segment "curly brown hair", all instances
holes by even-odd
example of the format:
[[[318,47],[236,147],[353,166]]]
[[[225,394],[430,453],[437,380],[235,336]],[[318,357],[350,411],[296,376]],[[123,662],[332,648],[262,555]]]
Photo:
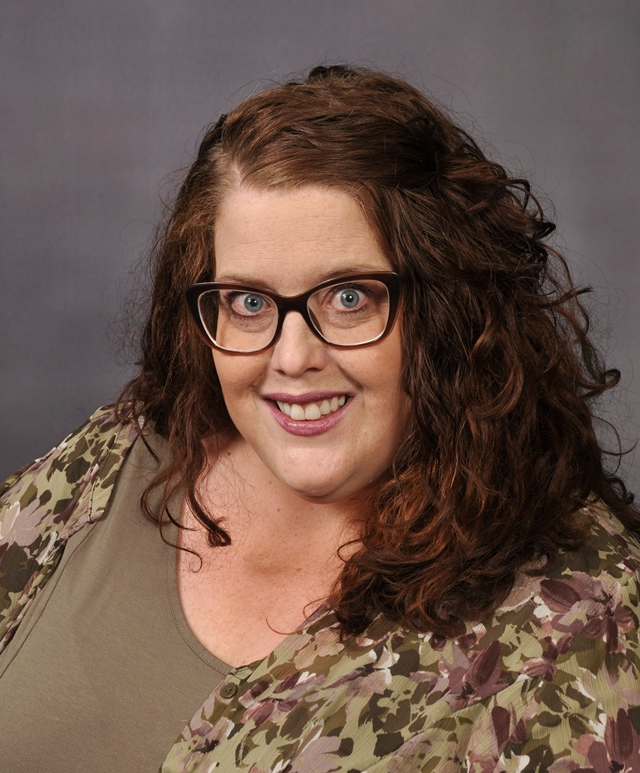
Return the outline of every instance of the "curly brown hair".
[[[184,295],[189,284],[213,279],[215,214],[226,192],[240,183],[262,189],[323,186],[348,192],[361,206],[388,259],[403,279],[404,384],[413,406],[411,429],[372,499],[360,546],[348,559],[329,599],[346,633],[360,633],[378,611],[415,629],[449,635],[463,620],[475,620],[496,607],[512,587],[517,571],[530,562],[554,562],[560,551],[576,549],[585,539],[589,527],[579,510],[597,497],[632,531],[639,531],[640,518],[624,485],[607,467],[594,429],[593,400],[619,381],[619,372],[606,369],[587,335],[588,317],[561,255],[544,241],[553,229],[525,180],[512,178],[434,103],[402,80],[368,70],[336,66],[314,68],[306,79],[276,86],[250,97],[208,130],[153,248],[154,280],[150,312],[143,332],[141,372],[124,390],[118,402],[121,417],[150,420],[170,444],[174,461],[152,482],[143,499],[144,512],[162,525],[162,517],[149,506],[149,491],[164,485],[165,503],[176,486],[185,485],[190,505],[208,531],[211,546],[230,544],[229,536],[199,501],[195,483],[207,465],[202,439],[232,428],[209,350],[192,325]]]

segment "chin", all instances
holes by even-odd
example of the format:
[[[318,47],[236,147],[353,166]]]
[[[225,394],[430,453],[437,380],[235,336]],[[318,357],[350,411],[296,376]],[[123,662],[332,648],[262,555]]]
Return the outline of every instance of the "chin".
[[[346,475],[344,470],[332,471],[338,474],[328,474],[320,475],[316,469],[316,475],[308,475],[310,467],[297,474],[290,468],[286,471],[281,468],[272,468],[273,473],[285,487],[302,499],[311,503],[324,504],[330,504],[351,499],[370,489],[377,482],[356,473],[352,476]]]
[[[289,479],[279,476],[282,483],[294,493],[302,499],[314,503],[325,503],[327,504],[349,498],[354,493],[349,486],[344,486],[341,481],[340,483],[324,480],[309,480]]]
[[[368,463],[355,463],[354,454],[345,453],[343,449],[333,448],[328,454],[325,448],[322,453],[296,450],[283,450],[282,455],[274,456],[271,452],[262,457],[262,461],[281,484],[303,500],[319,504],[329,504],[351,499],[372,488],[384,473],[388,466],[390,460],[374,459],[369,458]]]
[[[351,498],[362,487],[355,481],[344,475],[319,474],[317,467],[314,474],[308,473],[313,467],[298,471],[290,468],[285,470],[277,466],[271,470],[283,486],[302,499],[311,503],[327,504]]]

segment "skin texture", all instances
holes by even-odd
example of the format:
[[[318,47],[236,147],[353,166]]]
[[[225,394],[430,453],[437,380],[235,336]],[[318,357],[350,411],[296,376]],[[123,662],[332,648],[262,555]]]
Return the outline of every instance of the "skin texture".
[[[233,356],[217,351],[212,352],[229,413],[242,438],[256,456],[255,466],[264,465],[283,486],[309,502],[336,502],[347,499],[371,485],[388,467],[401,438],[406,399],[401,384],[401,337],[398,323],[388,337],[375,346],[346,350],[329,347],[311,333],[300,315],[294,312],[287,315],[279,342],[266,352],[247,356]],[[297,294],[324,280],[346,272],[392,270],[357,204],[344,192],[315,188],[286,192],[239,189],[226,199],[219,214],[215,237],[216,281],[240,281],[287,295]],[[321,389],[350,396],[348,408],[336,428],[315,437],[295,437],[278,426],[262,395],[279,392],[298,395]]]
[[[335,349],[315,337],[297,312],[287,314],[279,342],[264,352],[245,356],[212,352],[226,402],[237,433],[221,447],[217,442],[209,447],[210,469],[201,484],[207,510],[222,520],[233,541],[230,547],[211,550],[204,531],[185,508],[182,521],[192,529],[182,533],[183,544],[199,553],[203,565],[184,552],[179,553],[178,576],[182,605],[191,628],[202,643],[223,660],[236,665],[264,657],[291,631],[297,629],[331,590],[343,567],[338,548],[357,537],[366,494],[389,466],[402,437],[407,415],[407,398],[402,387],[402,341],[399,321],[385,339],[367,348]],[[298,294],[329,278],[350,273],[392,270],[357,204],[343,192],[318,188],[279,192],[240,188],[229,194],[219,213],[215,238],[216,280],[238,282],[284,295]],[[327,431],[310,437],[291,434],[274,418],[273,403],[263,396],[280,392],[295,396],[319,390],[349,397],[339,421]]]

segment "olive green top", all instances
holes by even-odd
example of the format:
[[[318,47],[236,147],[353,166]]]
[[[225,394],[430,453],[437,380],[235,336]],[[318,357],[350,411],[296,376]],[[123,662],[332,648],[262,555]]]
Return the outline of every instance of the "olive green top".
[[[124,466],[105,518],[77,532],[67,543],[59,568],[29,610],[11,643],[0,656],[0,772],[5,773],[68,773],[75,771],[98,773],[144,773],[157,770],[193,713],[230,669],[199,644],[185,621],[178,597],[175,562],[176,550],[162,542],[157,527],[143,518],[139,504],[141,494],[156,464],[141,440],[137,440]],[[162,451],[162,443],[156,438],[155,449]]]

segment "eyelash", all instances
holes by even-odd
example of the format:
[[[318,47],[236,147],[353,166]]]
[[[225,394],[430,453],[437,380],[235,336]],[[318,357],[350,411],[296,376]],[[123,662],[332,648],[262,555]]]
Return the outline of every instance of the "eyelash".
[[[247,316],[236,311],[233,306],[235,300],[239,297],[245,295],[255,295],[264,299],[267,304],[272,305],[272,301],[266,296],[257,292],[242,291],[229,291],[228,294],[223,296],[224,301],[226,306],[231,313],[239,317]]]
[[[327,289],[327,293],[330,293],[329,297],[332,299],[337,295],[342,292],[346,290],[353,290],[359,293],[367,299],[371,297],[371,292],[365,287],[361,285],[351,283],[340,286],[334,286]]]
[[[372,294],[366,286],[359,284],[348,283],[343,285],[334,285],[325,289],[325,294],[321,301],[323,305],[328,301],[332,300],[340,293],[346,290],[353,290],[362,295],[365,299],[369,299]],[[233,304],[235,300],[242,295],[255,295],[264,299],[267,304],[272,305],[273,303],[269,297],[259,292],[252,292],[245,290],[229,291],[223,297],[226,306],[230,313],[239,317],[249,316],[235,311]],[[357,312],[360,308],[354,310]]]

